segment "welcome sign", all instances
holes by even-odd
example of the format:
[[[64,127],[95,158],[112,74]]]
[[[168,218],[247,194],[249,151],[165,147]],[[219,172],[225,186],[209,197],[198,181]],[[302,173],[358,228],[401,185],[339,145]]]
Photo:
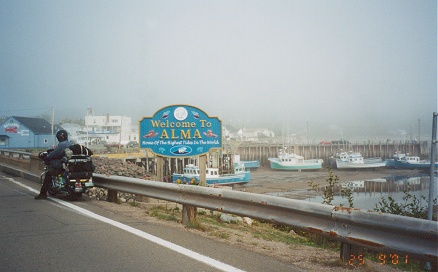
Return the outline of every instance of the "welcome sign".
[[[175,105],[161,108],[150,118],[145,117],[140,121],[139,128],[139,132],[140,148],[144,148],[151,149],[155,154],[168,157],[182,157],[195,156],[207,153],[212,149],[220,149],[222,146],[222,129],[221,120],[216,117],[210,117],[202,110],[196,107],[187,105]]]

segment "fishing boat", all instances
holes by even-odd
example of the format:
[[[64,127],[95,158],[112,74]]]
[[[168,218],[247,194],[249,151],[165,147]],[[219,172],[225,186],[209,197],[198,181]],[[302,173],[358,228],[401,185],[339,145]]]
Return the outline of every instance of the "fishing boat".
[[[397,160],[401,160],[405,155],[406,154],[401,154],[396,152],[396,154],[395,152],[392,159],[389,159],[385,160],[386,164],[386,168],[395,168],[395,161]]]
[[[290,170],[294,171],[309,170],[317,170],[322,168],[323,164],[323,159],[309,159],[305,160],[303,156],[298,155],[294,153],[287,153],[285,147],[279,151],[279,155],[275,158],[267,158],[270,162],[271,169],[278,170]]]
[[[254,169],[254,170],[260,167],[260,161],[258,160],[252,160],[248,161],[241,161],[241,162],[245,167],[245,169]]]
[[[356,169],[374,169],[387,166],[385,162],[379,157],[371,158],[364,158],[360,152],[354,152],[350,151],[348,152],[341,152],[336,154],[336,165],[337,169],[341,170]]]
[[[246,170],[242,163],[234,163],[234,174],[219,174],[219,168],[206,168],[206,183],[211,186],[218,185],[223,185],[244,184],[250,182],[250,171]],[[192,164],[190,164],[183,168],[183,174],[175,173],[172,175],[172,179],[173,183],[181,184],[198,185],[200,180],[199,167]]]
[[[234,163],[239,163],[244,165],[245,169],[249,170],[250,169],[256,169],[260,167],[260,162],[259,160],[255,160],[241,161],[240,159],[240,155],[236,155],[238,154],[234,155]]]
[[[388,166],[392,163],[394,168],[401,169],[422,169],[426,170],[430,168],[431,164],[431,160],[421,160],[420,157],[416,156],[411,156],[408,154],[403,154],[398,153],[394,154],[393,159],[390,163],[387,163]],[[438,162],[436,162],[434,167],[438,167]]]

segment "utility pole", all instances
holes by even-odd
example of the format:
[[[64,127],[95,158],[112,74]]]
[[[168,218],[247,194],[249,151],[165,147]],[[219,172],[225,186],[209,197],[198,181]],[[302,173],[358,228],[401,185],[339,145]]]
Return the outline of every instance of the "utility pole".
[[[54,107],[52,107],[52,113],[51,128],[52,140],[51,138],[52,149],[55,145],[54,136]]]
[[[307,141],[308,139],[307,144],[310,144],[309,133],[309,122],[307,122]]]
[[[433,113],[432,134],[431,148],[430,169],[430,184],[429,189],[428,210],[428,220],[432,220],[433,214],[433,201],[435,189],[434,190],[435,180],[435,162],[437,147],[437,112]]]
[[[435,194],[435,186],[438,184],[435,184],[435,162],[437,147],[437,112],[433,112],[432,134],[431,148],[430,169],[430,174],[429,172],[430,178],[429,192],[428,207],[428,220],[432,221],[433,219],[433,201]],[[426,270],[431,270],[431,266],[430,262],[426,262],[425,267]]]

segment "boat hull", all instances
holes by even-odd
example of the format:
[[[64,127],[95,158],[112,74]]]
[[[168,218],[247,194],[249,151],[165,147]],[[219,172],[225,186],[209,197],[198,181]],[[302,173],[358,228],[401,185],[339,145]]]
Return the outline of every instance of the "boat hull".
[[[393,167],[397,169],[429,169],[431,165],[431,163],[430,161],[426,162],[422,162],[414,163],[403,161],[394,160],[393,163]],[[438,167],[438,163],[435,163],[435,168],[437,168]]]
[[[358,169],[374,169],[384,167],[388,164],[385,162],[381,162],[361,163],[353,163],[347,162],[340,160],[337,159],[336,161],[336,165],[338,170],[344,170],[353,169],[351,170]]]
[[[395,168],[395,160],[393,159],[388,159],[384,162],[386,162],[386,168]]]
[[[206,180],[207,185],[221,185],[244,184],[250,181],[250,171],[246,171],[238,174],[228,174],[217,177],[207,177]],[[198,175],[178,174],[174,173],[172,177],[173,182],[179,184],[185,184],[198,185],[200,180]]]
[[[295,164],[291,163],[285,163],[280,161],[276,158],[269,158],[271,169],[278,170],[294,171],[307,170],[318,170],[322,168],[322,160],[304,160],[304,162]]]
[[[260,167],[260,161],[258,160],[255,160],[251,161],[241,161],[241,164],[242,162],[246,170],[247,169],[256,169]]]

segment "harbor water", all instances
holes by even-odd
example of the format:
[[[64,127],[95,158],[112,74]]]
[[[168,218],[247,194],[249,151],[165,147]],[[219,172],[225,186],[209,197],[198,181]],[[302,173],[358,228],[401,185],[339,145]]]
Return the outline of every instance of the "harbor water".
[[[385,168],[377,170],[355,171],[347,171],[331,170],[334,177],[337,177],[337,183],[334,188],[334,196],[333,205],[342,205],[349,208],[348,198],[342,196],[341,189],[350,188],[353,198],[353,206],[360,209],[373,210],[380,201],[382,197],[387,200],[389,195],[400,204],[404,203],[402,202],[409,185],[409,194],[420,200],[420,205],[427,208],[428,202],[430,179],[428,173],[416,170],[412,170],[390,169]],[[324,190],[324,186],[327,186],[328,170],[310,171],[275,171],[265,167],[261,167],[251,173],[251,179],[248,184],[237,186],[233,189],[248,192],[295,199],[311,202],[323,203],[322,195]],[[438,192],[437,182],[435,177],[434,194],[434,198],[437,198]],[[319,184],[319,188],[317,191],[312,189],[309,183]],[[408,201],[413,201],[411,197]]]
[[[380,179],[364,181],[354,181],[341,184],[344,188],[348,188],[351,190],[353,199],[353,206],[360,209],[373,210],[377,207],[381,207],[382,197],[389,204],[388,196],[391,196],[398,204],[405,204],[412,203],[414,197],[419,200],[419,206],[423,207],[427,207],[428,203],[429,189],[430,180],[429,176],[423,176],[421,177],[398,177],[394,180]],[[336,192],[332,204],[338,206],[350,207],[347,197],[343,196],[341,192]],[[323,199],[322,196],[317,196],[305,199],[310,202],[322,203]],[[438,189],[435,185],[434,199],[438,194]],[[411,195],[406,199],[407,194]]]

